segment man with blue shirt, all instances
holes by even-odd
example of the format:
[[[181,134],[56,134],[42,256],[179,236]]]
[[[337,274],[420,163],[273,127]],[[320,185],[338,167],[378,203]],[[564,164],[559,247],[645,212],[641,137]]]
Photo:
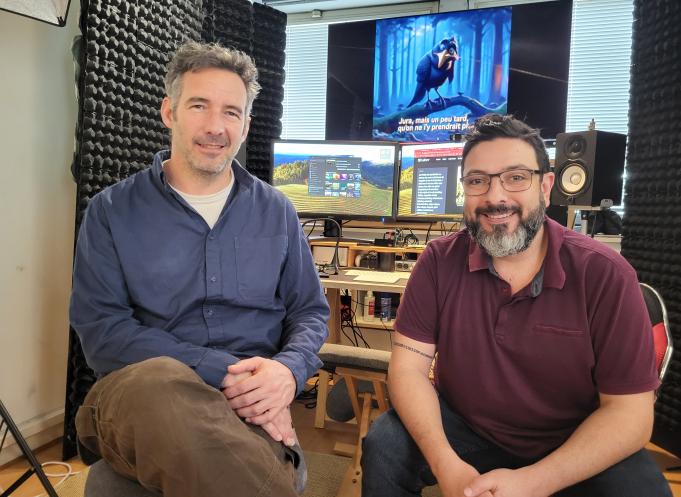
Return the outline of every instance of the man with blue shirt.
[[[292,426],[289,405],[321,363],[316,354],[327,336],[328,307],[294,208],[277,191],[249,174],[234,158],[248,133],[252,103],[260,88],[254,63],[245,53],[190,41],[178,49],[169,65],[160,117],[171,132],[171,150],[157,153],[151,167],[101,192],[91,200],[80,231],[76,251],[70,319],[80,338],[87,362],[100,376],[76,416],[79,440],[87,449],[102,456],[115,471],[165,496],[296,495],[304,483],[302,458]]]

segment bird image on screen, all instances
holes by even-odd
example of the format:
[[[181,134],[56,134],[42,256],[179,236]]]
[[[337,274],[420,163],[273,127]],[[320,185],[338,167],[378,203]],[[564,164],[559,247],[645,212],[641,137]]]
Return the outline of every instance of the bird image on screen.
[[[445,103],[444,97],[439,93],[438,88],[447,81],[452,82],[454,75],[454,63],[459,60],[457,40],[453,37],[449,39],[444,39],[434,47],[420,60],[416,69],[416,73],[417,87],[412,98],[407,107],[410,107],[427,96],[426,107],[432,106],[432,102],[430,98],[430,90],[435,91],[439,97],[441,106],[444,107]]]
[[[511,7],[503,7],[380,20],[376,21],[374,76],[373,138],[378,140],[417,142],[448,141],[453,133],[462,133],[480,116],[490,112],[505,113],[507,109],[511,34]]]

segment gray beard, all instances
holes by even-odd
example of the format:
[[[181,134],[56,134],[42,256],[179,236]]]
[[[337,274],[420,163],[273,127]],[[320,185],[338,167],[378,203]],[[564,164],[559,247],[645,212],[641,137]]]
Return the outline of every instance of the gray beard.
[[[517,229],[511,233],[506,232],[506,226],[500,225],[494,226],[492,232],[485,231],[477,220],[464,216],[464,222],[467,227],[472,238],[492,257],[499,258],[517,254],[527,249],[535,237],[542,225],[544,221],[546,207],[543,198],[540,198],[540,204],[535,210],[531,211],[526,219],[522,219],[522,211],[518,212],[521,219]]]

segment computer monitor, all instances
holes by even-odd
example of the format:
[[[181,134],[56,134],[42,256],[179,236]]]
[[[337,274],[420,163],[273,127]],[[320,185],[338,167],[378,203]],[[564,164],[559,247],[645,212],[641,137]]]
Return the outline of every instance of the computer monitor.
[[[394,220],[397,159],[398,144],[382,142],[325,141],[279,140],[273,142],[273,185],[292,202],[300,218],[329,217],[350,220]]]
[[[397,219],[401,221],[414,221],[433,222],[460,219],[463,211],[463,190],[460,182],[461,172],[461,161],[463,150],[463,143],[442,142],[429,144],[419,143],[405,144],[401,146],[400,159],[400,174]]]

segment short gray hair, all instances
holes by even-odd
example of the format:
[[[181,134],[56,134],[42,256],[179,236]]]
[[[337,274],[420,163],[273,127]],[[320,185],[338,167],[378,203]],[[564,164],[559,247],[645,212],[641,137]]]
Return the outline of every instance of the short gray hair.
[[[258,71],[251,57],[239,50],[223,47],[215,43],[201,43],[194,41],[189,41],[179,47],[168,64],[167,73],[164,81],[166,94],[171,100],[173,113],[176,111],[182,88],[182,77],[185,73],[210,68],[224,69],[232,72],[239,76],[245,85],[247,93],[246,115],[250,114],[253,102],[257,96],[261,88],[257,80],[258,76]]]

